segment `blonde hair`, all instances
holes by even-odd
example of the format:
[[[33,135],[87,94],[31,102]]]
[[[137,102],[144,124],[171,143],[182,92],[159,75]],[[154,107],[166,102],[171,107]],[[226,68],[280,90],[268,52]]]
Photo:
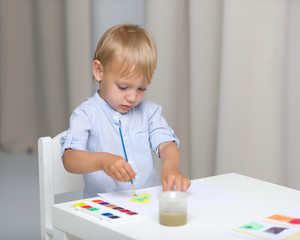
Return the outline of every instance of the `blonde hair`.
[[[113,61],[117,60],[120,65],[121,76],[126,76],[134,74],[142,75],[146,79],[149,84],[150,82],[156,67],[157,59],[156,45],[154,40],[150,34],[144,29],[136,25],[130,24],[121,24],[108,29],[103,35],[99,41],[94,56],[94,60],[99,60],[104,68]]]

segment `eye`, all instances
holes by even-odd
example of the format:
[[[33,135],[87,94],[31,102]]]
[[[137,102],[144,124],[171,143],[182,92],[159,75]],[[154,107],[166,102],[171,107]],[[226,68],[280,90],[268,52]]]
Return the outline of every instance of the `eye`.
[[[142,91],[146,91],[148,89],[146,88],[140,88],[137,90]]]
[[[126,86],[118,85],[118,88],[122,90],[126,90],[128,88]]]

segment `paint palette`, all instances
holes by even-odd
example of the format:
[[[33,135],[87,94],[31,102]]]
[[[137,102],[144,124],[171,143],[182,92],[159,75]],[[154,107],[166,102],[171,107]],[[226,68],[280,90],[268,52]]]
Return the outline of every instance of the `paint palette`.
[[[137,213],[132,211],[115,205],[98,198],[93,198],[95,199],[89,199],[83,200],[80,202],[74,203],[72,206],[77,210],[99,218],[106,221],[113,222],[120,222],[138,218],[142,216],[141,215]]]

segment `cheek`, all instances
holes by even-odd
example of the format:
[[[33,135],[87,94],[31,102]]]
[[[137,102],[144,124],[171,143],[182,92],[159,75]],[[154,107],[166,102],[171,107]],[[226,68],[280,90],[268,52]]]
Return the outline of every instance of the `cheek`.
[[[115,98],[119,95],[119,89],[116,87],[112,85],[110,85],[109,87],[108,85],[107,92],[108,93],[110,97]]]
[[[138,101],[140,102],[143,98],[145,94],[144,90],[142,93],[141,91],[138,95]]]

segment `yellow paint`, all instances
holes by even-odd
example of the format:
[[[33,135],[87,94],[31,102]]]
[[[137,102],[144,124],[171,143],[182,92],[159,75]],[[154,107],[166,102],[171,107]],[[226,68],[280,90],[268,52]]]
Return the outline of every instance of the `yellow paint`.
[[[150,199],[151,199],[151,195],[147,193],[143,193],[143,194],[135,196],[134,196],[130,199],[129,200],[129,201],[137,203],[149,203]]]
[[[78,207],[87,205],[85,203],[79,202],[81,203],[77,203],[73,204],[74,208],[76,205]]]

